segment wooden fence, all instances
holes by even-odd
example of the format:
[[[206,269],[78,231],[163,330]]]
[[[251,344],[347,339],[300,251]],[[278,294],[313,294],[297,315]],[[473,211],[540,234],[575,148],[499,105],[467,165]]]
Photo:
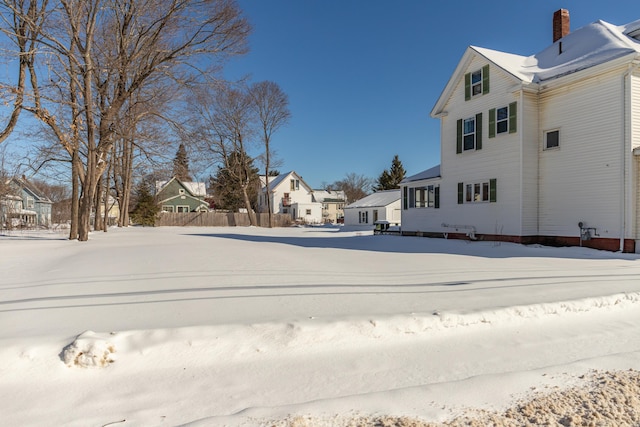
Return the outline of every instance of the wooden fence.
[[[232,226],[250,226],[248,214],[244,213],[199,212],[181,213],[177,213],[161,212],[155,222],[155,226],[217,226],[221,227]],[[291,226],[291,218],[289,215],[277,214],[272,215],[274,226],[279,227]],[[256,214],[257,226],[268,226],[268,213]]]

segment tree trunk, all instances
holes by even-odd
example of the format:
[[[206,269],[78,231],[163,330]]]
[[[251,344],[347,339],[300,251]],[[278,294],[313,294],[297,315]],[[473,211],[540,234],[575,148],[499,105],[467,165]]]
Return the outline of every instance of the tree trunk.
[[[71,207],[70,230],[69,239],[74,240],[78,239],[79,206],[79,189],[80,185],[79,180],[79,175],[77,167],[78,157],[78,152],[74,151],[72,158],[72,186]]]
[[[95,199],[93,205],[94,229],[96,231],[100,231],[104,229],[104,223],[102,222],[100,209],[102,205],[101,200],[101,195],[103,191],[103,178],[102,176],[98,178],[96,185]]]
[[[243,185],[242,188],[243,197],[247,211],[249,219],[250,225],[252,226],[256,226],[257,224],[255,214],[251,206],[250,200],[248,194],[246,185]]]

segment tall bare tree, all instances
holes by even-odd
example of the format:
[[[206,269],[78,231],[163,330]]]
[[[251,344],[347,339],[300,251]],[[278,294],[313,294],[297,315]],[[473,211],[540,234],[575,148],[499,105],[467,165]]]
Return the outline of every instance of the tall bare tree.
[[[194,118],[193,122],[195,127],[192,133],[214,157],[214,161],[226,170],[229,179],[234,182],[244,201],[251,225],[257,224],[249,195],[249,187],[252,183],[252,159],[248,153],[253,131],[254,116],[251,106],[251,100],[246,91],[234,88],[227,85],[219,84],[208,90],[200,90],[196,96],[197,101],[192,112]]]
[[[265,175],[265,189],[268,213],[268,223],[269,227],[273,227],[272,211],[269,183],[273,150],[271,146],[271,138],[274,133],[288,122],[291,116],[289,105],[288,97],[276,83],[269,81],[263,81],[251,85],[248,92],[251,100],[251,104],[258,124],[260,137],[264,147],[264,152],[263,159]]]
[[[117,122],[130,97],[138,90],[152,84],[156,86],[181,84],[195,78],[205,64],[219,65],[222,58],[245,51],[249,26],[234,0],[60,0],[51,4],[46,0],[5,0],[3,4],[11,19],[5,19],[5,32],[17,42],[25,38],[16,26],[10,27],[7,22],[21,22],[34,33],[32,49],[26,42],[25,55],[31,61],[26,64],[31,83],[31,105],[22,107],[50,127],[69,155],[73,164],[72,182],[80,185],[74,193],[77,198],[77,236],[73,227],[70,237],[88,241],[91,214],[99,179],[107,168],[109,156],[117,138]],[[46,73],[47,83],[40,85],[37,73]]]

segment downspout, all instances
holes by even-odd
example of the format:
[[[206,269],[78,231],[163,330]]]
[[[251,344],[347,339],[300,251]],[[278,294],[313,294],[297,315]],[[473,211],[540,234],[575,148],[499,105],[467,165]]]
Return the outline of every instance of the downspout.
[[[627,182],[626,178],[627,174],[628,166],[627,162],[628,158],[627,153],[631,151],[630,129],[629,131],[631,110],[630,105],[631,99],[630,94],[631,86],[630,82],[631,74],[639,68],[640,62],[636,59],[629,65],[627,70],[623,76],[623,141],[621,151],[621,183],[622,187],[621,200],[621,219],[620,242],[619,251],[624,253],[624,245],[627,227],[626,214],[627,216],[626,208],[627,200],[633,199],[626,193],[632,189],[627,187]]]

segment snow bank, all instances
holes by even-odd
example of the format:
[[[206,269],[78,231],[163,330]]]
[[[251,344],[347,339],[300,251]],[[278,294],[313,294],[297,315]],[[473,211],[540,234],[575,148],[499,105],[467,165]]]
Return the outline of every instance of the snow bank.
[[[86,331],[81,334],[70,344],[64,348],[61,354],[61,358],[67,366],[71,367],[92,368],[108,366],[115,361],[115,347],[109,340],[111,334],[97,333],[90,331]]]

